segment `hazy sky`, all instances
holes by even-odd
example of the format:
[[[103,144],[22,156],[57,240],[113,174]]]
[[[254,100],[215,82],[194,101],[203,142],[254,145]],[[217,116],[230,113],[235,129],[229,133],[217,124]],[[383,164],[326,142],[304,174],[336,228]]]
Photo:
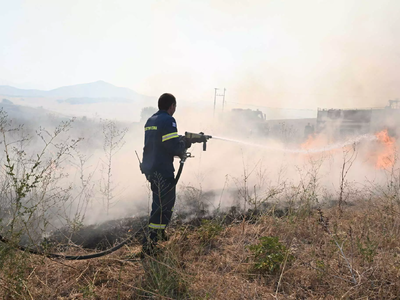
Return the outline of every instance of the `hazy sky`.
[[[185,1],[171,0],[167,1],[97,0],[11,0],[0,0],[0,84],[8,83],[23,87],[50,89],[62,86],[103,80],[119,86],[129,87],[142,94],[156,96],[165,91],[169,91],[186,100],[212,100],[215,87],[227,87],[227,101],[244,102],[275,107],[311,108],[332,106],[361,107],[386,105],[387,100],[400,97],[400,0],[307,0],[217,1],[197,0]]]

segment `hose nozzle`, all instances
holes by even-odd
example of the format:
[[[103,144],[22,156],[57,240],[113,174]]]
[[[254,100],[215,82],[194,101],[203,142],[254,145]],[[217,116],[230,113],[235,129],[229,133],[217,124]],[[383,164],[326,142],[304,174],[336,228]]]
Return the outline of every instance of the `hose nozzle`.
[[[202,132],[199,133],[185,132],[185,138],[189,140],[192,143],[203,143],[203,151],[206,151],[206,144],[208,140],[209,139],[213,137],[210,135],[206,135]]]

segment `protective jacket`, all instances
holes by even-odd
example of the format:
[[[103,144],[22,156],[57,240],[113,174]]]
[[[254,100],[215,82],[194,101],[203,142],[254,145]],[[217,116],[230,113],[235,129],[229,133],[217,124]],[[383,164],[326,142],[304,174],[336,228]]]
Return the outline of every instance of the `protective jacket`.
[[[142,172],[147,176],[157,173],[166,178],[173,178],[175,169],[174,170],[173,162],[174,156],[181,156],[185,150],[185,143],[180,138],[177,131],[177,127],[175,119],[164,110],[160,110],[150,117],[145,124],[145,140],[143,152],[143,161],[141,167]]]

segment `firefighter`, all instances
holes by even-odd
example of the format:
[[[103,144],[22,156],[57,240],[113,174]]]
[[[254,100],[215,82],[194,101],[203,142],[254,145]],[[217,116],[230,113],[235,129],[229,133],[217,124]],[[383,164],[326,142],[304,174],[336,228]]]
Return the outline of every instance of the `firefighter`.
[[[152,208],[148,226],[148,231],[145,235],[143,242],[142,254],[152,254],[159,240],[165,239],[165,229],[171,218],[176,196],[176,182],[174,176],[174,168],[173,164],[174,156],[181,156],[185,154],[187,148],[191,146],[190,141],[178,135],[177,125],[173,115],[176,109],[176,98],[171,94],[165,93],[160,96],[158,103],[159,111],[152,115],[147,121],[144,128],[145,132],[145,137],[143,153],[143,160],[141,166],[141,170],[145,175],[151,185],[152,195]]]

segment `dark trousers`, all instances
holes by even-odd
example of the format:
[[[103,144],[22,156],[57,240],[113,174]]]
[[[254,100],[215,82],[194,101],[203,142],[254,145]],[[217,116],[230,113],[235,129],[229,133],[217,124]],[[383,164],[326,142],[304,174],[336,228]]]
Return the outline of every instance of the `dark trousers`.
[[[155,245],[159,239],[165,237],[164,231],[166,227],[169,223],[171,219],[176,197],[176,186],[174,178],[164,178],[158,175],[154,175],[149,178],[151,184],[152,196],[152,210],[150,215],[149,224],[149,231],[147,236],[145,236],[144,245],[148,245],[150,241],[151,245]]]

